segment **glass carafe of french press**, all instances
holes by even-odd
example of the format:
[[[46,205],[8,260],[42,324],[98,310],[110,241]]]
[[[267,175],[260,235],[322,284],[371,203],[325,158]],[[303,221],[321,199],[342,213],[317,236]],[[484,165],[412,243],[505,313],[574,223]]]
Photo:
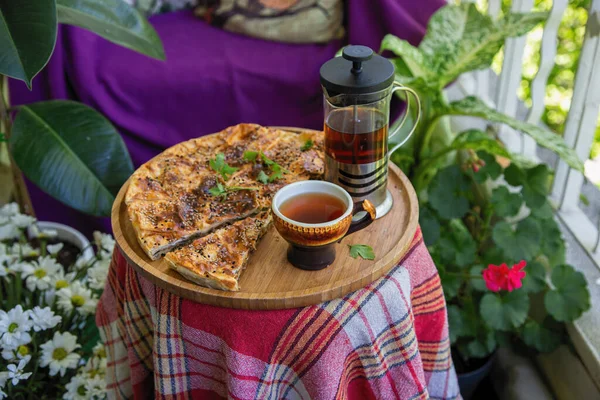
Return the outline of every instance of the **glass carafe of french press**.
[[[394,82],[395,69],[389,60],[374,53],[368,46],[348,46],[343,49],[343,55],[330,60],[320,68],[321,83],[325,99],[325,148],[326,154],[325,179],[341,186],[348,191],[355,201],[369,200],[377,207],[377,219],[383,216],[392,208],[392,197],[387,189],[388,167],[389,156],[407,141],[412,134],[420,116],[420,102],[415,92]],[[418,113],[413,127],[405,138],[398,142],[392,149],[388,149],[388,139],[398,133],[406,120],[409,110],[404,113],[404,119],[393,132],[389,132],[389,119],[390,103],[393,93],[400,90],[414,98]]]

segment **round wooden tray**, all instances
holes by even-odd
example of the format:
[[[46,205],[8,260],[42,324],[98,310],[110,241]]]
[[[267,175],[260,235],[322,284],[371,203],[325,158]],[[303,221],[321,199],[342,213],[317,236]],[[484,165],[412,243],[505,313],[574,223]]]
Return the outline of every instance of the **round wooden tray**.
[[[305,271],[294,267],[287,261],[286,254],[288,246],[272,225],[252,255],[240,279],[241,291],[229,292],[201,287],[187,280],[170,268],[162,258],[152,262],[139,246],[123,200],[130,181],[124,184],[117,196],[112,208],[112,227],[117,244],[128,262],[145,277],[160,287],[184,298],[202,303],[229,308],[252,309],[281,309],[307,306],[338,298],[363,287],[384,275],[397,264],[407,250],[416,231],[418,223],[418,204],[415,192],[407,177],[394,165],[390,164],[388,187],[393,197],[394,205],[388,215],[374,222],[367,228],[345,238],[337,247],[337,258],[333,264],[321,271]],[[367,244],[374,248],[376,256],[374,261],[350,258],[348,244]]]

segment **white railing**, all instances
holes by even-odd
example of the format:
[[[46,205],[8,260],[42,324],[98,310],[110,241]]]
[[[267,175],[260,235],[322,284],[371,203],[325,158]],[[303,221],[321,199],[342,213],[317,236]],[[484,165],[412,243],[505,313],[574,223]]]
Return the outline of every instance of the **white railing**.
[[[575,85],[570,109],[565,126],[564,139],[577,153],[582,160],[588,159],[597,124],[600,99],[600,0],[593,0],[590,8],[585,38],[575,79]],[[585,215],[579,206],[582,189],[585,178],[581,173],[568,167],[566,163],[559,161],[556,169],[551,198],[560,219],[565,224],[600,269],[600,221],[593,221]],[[505,44],[503,62],[496,93],[490,93],[489,71],[476,72],[470,79],[475,85],[465,85],[471,92],[494,104],[498,110],[512,116],[516,115],[520,103],[517,93],[521,80],[526,37],[509,38]],[[541,60],[539,70],[531,85],[532,106],[527,116],[527,122],[539,124],[544,108],[545,91],[549,75],[553,67],[557,49],[557,32],[569,0],[554,0],[549,18],[545,25],[541,46]],[[536,159],[537,146],[534,140],[505,126],[493,126],[499,136],[511,151]],[[511,10],[515,12],[526,12],[532,9],[534,0],[513,0]],[[488,0],[488,14],[494,17],[499,13],[501,0]]]

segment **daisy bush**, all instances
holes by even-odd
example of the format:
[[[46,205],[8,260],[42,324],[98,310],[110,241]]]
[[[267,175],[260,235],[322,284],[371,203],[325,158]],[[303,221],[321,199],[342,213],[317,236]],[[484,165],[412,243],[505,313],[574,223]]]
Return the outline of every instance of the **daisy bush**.
[[[107,276],[114,242],[110,235],[95,232],[92,246],[96,251],[94,256],[86,256],[84,250],[71,265],[65,265],[60,255],[65,245],[57,240],[57,231],[37,229],[35,218],[20,214],[17,205],[13,203],[0,208],[0,400],[26,398],[105,399],[105,382],[106,356],[95,322],[95,310]]]

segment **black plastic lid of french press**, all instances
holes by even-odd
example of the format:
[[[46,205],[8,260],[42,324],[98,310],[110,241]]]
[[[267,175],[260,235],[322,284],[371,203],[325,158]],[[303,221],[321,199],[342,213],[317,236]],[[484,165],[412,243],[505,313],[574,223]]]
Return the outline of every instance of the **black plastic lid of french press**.
[[[321,83],[329,95],[340,94],[362,94],[376,92],[387,88],[393,83],[395,71],[393,64],[387,59],[374,53],[372,49],[366,46],[356,45],[344,47],[342,56],[334,58],[323,64],[320,70]]]

